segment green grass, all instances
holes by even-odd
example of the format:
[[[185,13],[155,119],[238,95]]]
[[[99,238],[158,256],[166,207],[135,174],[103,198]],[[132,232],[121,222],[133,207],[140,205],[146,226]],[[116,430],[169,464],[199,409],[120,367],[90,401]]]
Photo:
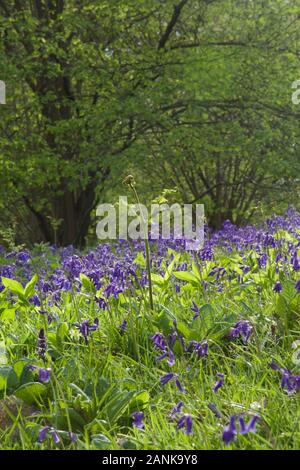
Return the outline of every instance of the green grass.
[[[220,293],[213,279],[208,276],[212,266],[219,263],[226,266],[227,272],[233,272],[240,262],[238,254],[225,254],[221,251],[216,256],[217,263],[207,262],[201,266],[201,276],[197,267],[193,267],[195,279],[190,282],[180,281],[173,275],[182,261],[191,262],[188,254],[177,255],[176,262],[164,280],[154,276],[154,313],[149,310],[148,291],[137,287],[133,293],[127,292],[109,301],[108,310],[100,311],[93,299],[93,286],[85,285],[80,292],[65,292],[59,305],[51,308],[54,321],[47,328],[47,367],[52,368],[51,381],[45,387],[45,393],[25,400],[15,397],[14,386],[4,375],[4,367],[12,366],[21,358],[44,367],[36,352],[37,332],[46,325],[44,316],[16,294],[12,294],[16,304],[9,304],[10,288],[1,293],[1,336],[5,344],[5,351],[1,357],[0,445],[1,449],[268,449],[296,449],[300,447],[299,394],[288,395],[280,385],[280,374],[269,367],[271,360],[296,373],[300,368],[292,362],[292,342],[299,338],[299,297],[294,288],[295,275],[290,271],[281,276],[283,292],[277,295],[272,290],[277,276],[274,263],[260,270],[254,262],[250,271],[245,275],[243,284],[239,284],[236,275],[230,280],[225,276]],[[158,331],[166,336],[172,331],[174,318],[177,323],[177,332],[183,335],[186,342],[209,340],[209,354],[203,359],[184,352],[178,341],[174,349],[177,363],[171,368],[165,360],[157,362],[158,352],[154,349],[151,337]],[[256,413],[260,416],[256,432],[238,436],[235,442],[225,446],[222,440],[222,433],[231,415],[245,413],[248,417]],[[193,416],[193,433],[187,436],[168,416],[173,406],[181,400],[184,402],[183,412]],[[238,319],[249,319],[254,329],[250,340],[246,345],[239,339],[229,340],[228,332]],[[93,321],[96,316],[100,321],[99,328],[90,334],[87,345],[73,323],[87,319]],[[50,435],[42,444],[37,442],[39,430],[47,424],[60,431],[61,442],[56,445]],[[187,393],[180,393],[173,380],[162,387],[160,377],[170,371],[177,373]],[[143,410],[145,427],[142,431],[133,427],[130,413]],[[216,381],[216,372],[225,373],[225,384],[214,395],[212,388]],[[23,373],[22,380],[24,385],[36,380],[35,374],[26,377],[26,367],[22,366]],[[200,317],[193,321],[192,300],[200,307]],[[208,407],[212,401],[223,415],[219,420]],[[118,326],[125,317],[128,323],[126,332],[121,336]],[[77,434],[77,441],[72,443],[68,435],[69,430]],[[204,278],[211,282],[206,292],[201,283]],[[175,283],[182,285],[180,294],[175,291]]]

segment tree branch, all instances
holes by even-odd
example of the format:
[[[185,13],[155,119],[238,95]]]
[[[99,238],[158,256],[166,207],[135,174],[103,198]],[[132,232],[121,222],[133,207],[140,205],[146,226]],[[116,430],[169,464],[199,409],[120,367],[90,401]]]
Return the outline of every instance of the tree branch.
[[[188,1],[189,0],[182,0],[179,4],[174,6],[173,14],[169,23],[168,24],[164,33],[160,39],[158,46],[158,50],[164,48],[176,24],[180,16],[182,10]]]

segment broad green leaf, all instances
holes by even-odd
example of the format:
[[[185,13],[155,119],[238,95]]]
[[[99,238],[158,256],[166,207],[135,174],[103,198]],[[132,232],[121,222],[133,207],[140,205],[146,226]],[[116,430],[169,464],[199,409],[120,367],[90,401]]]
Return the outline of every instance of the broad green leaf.
[[[44,384],[37,382],[30,382],[20,386],[15,392],[15,396],[21,399],[28,404],[35,404],[40,403],[42,399],[45,395],[47,392],[47,388]]]

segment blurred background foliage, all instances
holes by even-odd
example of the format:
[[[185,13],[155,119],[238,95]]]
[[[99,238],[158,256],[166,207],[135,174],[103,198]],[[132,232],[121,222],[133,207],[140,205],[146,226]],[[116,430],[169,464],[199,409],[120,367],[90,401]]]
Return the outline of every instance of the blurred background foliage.
[[[300,187],[299,177],[300,107],[292,103],[292,83],[299,78],[300,34],[299,0],[0,0],[0,79],[7,83],[7,104],[0,107],[0,242],[32,245],[41,241],[63,245],[73,244],[80,247],[95,240],[95,208],[99,202],[115,202],[125,191],[121,183],[125,174],[134,173],[144,203],[149,202],[166,189],[176,189],[176,195],[171,191],[172,198],[181,203],[204,203],[209,224],[216,229],[228,218],[240,224],[259,219],[275,210],[279,212],[291,204],[297,207]]]

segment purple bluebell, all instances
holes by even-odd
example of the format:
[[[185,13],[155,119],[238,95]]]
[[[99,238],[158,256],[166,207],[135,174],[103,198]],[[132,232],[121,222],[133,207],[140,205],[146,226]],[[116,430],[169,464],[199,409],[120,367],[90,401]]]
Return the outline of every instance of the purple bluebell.
[[[187,352],[188,351],[192,350],[192,352],[196,353],[199,358],[204,357],[206,357],[208,354],[208,341],[206,340],[199,342],[193,340],[193,341],[190,342],[187,348]]]
[[[268,257],[266,253],[263,253],[258,259],[258,265],[260,269],[265,268],[268,260]]]
[[[52,437],[55,444],[58,444],[60,442],[60,438],[58,434],[55,430],[51,430],[53,431],[50,431],[50,433]]]
[[[297,252],[295,251],[292,256],[291,262],[293,267],[294,272],[295,271],[298,271],[300,268],[299,260],[298,259]]]
[[[127,321],[124,319],[121,324],[119,328],[119,331],[121,335],[123,335],[127,329]]]
[[[175,343],[178,339],[178,335],[177,331],[173,330],[168,336],[168,340],[170,347],[173,347]]]
[[[175,418],[178,413],[181,413],[181,410],[184,405],[185,404],[181,401],[179,401],[172,409],[170,413],[169,412],[169,417],[173,419],[174,418]]]
[[[219,420],[222,416],[221,412],[220,412],[215,404],[210,402],[208,405],[208,407],[214,414]]]
[[[175,356],[172,350],[170,348],[169,350],[168,357],[169,357],[167,362],[168,362],[169,365],[172,366],[175,364]]]
[[[77,441],[77,434],[73,433],[74,432],[69,432],[68,435],[71,441],[72,443],[73,441],[73,443]]]
[[[185,393],[186,391],[182,385],[178,377],[176,377],[175,382],[177,387],[180,392]]]
[[[287,389],[288,394],[292,394],[296,392],[300,391],[300,373],[299,375],[295,375],[290,371],[287,369],[279,367],[273,360],[269,365],[273,370],[278,371],[280,372],[281,376],[281,386],[283,389]]]
[[[44,442],[44,441],[46,437],[48,432],[51,428],[50,426],[46,426],[41,429],[40,429],[38,437],[38,442],[40,443]]]
[[[172,380],[175,375],[174,373],[169,373],[165,374],[166,375],[160,377],[160,381],[162,385],[166,385],[170,380]]]
[[[106,300],[100,297],[101,298],[96,297],[94,298],[100,309],[106,310],[107,308],[107,304]],[[101,286],[97,287],[100,288],[100,287]]]
[[[192,416],[189,414],[184,414],[178,419],[177,424],[177,430],[182,429],[184,433],[188,435],[192,434],[192,429],[193,423]]]
[[[40,358],[44,360],[45,360],[45,356],[47,348],[47,344],[45,334],[43,327],[39,332],[38,335],[37,348],[37,352]]]
[[[167,346],[164,338],[163,334],[158,332],[159,333],[154,334],[151,339],[152,339],[154,346],[154,347],[163,351],[165,351]]]
[[[300,279],[296,282],[295,286],[295,290],[296,288],[297,293],[300,293]]]
[[[194,313],[193,320],[194,320],[200,316],[200,310],[199,308],[193,300],[192,302],[193,305],[192,305],[191,309]]]
[[[52,370],[49,368],[41,368],[35,365],[29,364],[29,366],[28,366],[30,370],[35,371],[38,373],[38,380],[42,383],[46,383],[44,384],[49,383]]]
[[[246,424],[242,415],[239,415],[238,417],[240,429],[239,428],[239,433],[243,435],[243,434],[254,433],[256,432],[256,424],[259,418],[259,416],[257,415],[253,415],[247,425]]]
[[[282,290],[282,285],[280,281],[277,281],[274,286],[273,289],[274,292],[276,293],[280,293]]]
[[[41,304],[41,302],[38,295],[36,294],[30,298],[29,301],[32,305],[36,306],[40,306]]]
[[[133,426],[139,429],[143,429],[144,428],[144,424],[142,421],[144,418],[144,413],[142,412],[136,411],[138,412],[135,412],[130,415],[133,419]]]
[[[227,445],[235,440],[237,432],[236,430],[235,421],[235,416],[231,416],[230,419],[229,425],[224,427],[223,433],[222,436],[223,442]]]
[[[58,444],[60,442],[60,438],[56,430],[53,428],[49,426],[44,426],[39,432],[38,438],[38,442],[41,443],[46,439],[48,433],[51,435],[53,440],[55,444]]]
[[[94,324],[90,325],[89,320],[85,320],[80,323],[75,323],[76,329],[77,327],[84,338],[86,344],[88,344],[88,337],[90,334],[91,332],[96,331],[99,325],[99,320],[100,319],[96,318],[93,323]]]
[[[16,257],[16,261],[20,263],[27,263],[29,261],[30,257],[30,256],[29,252],[25,251],[20,251],[22,252],[17,253]]]
[[[253,330],[253,326],[251,324],[248,320],[239,320],[235,325],[230,331],[229,334],[230,337],[235,338],[240,336],[244,341],[244,342],[248,342],[248,340],[249,340]]]
[[[213,393],[216,393],[224,384],[224,374],[218,372],[216,375],[218,379],[216,383],[212,389]]]

